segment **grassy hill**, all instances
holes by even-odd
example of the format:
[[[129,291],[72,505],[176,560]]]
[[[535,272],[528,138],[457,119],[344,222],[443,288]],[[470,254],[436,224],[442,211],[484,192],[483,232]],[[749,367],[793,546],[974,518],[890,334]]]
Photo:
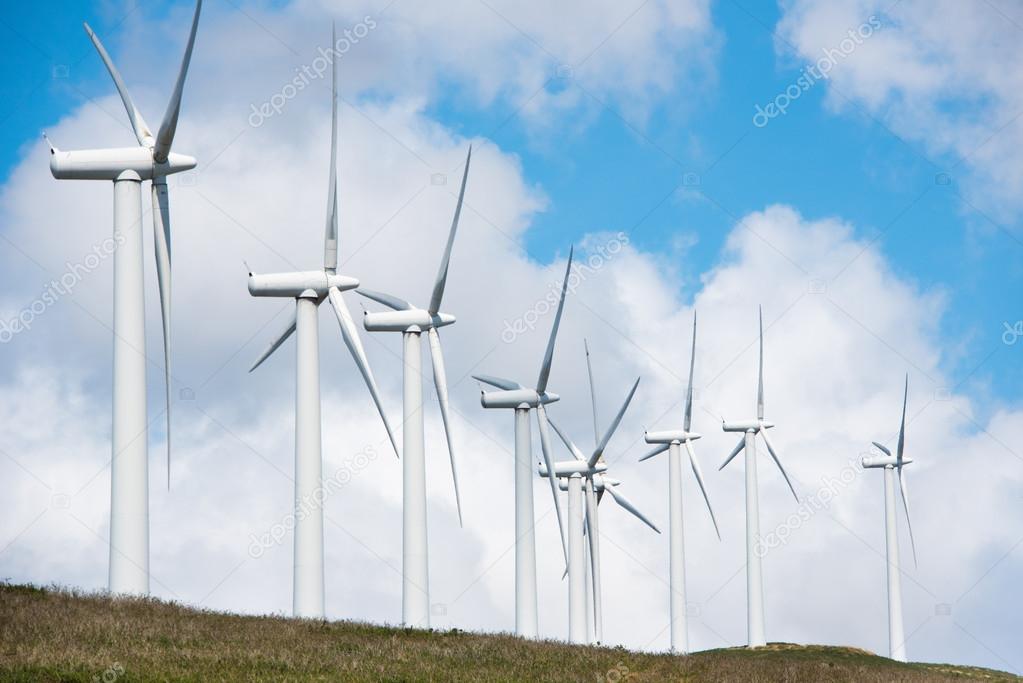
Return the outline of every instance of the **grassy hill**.
[[[506,635],[487,635],[459,632],[421,632],[349,622],[322,622],[204,612],[150,599],[115,599],[70,591],[0,584],[0,680],[5,681],[199,681],[558,681],[604,682],[695,681],[1021,681],[1018,677],[986,669],[924,664],[898,664],[864,651],[848,648],[775,644],[759,650],[725,649],[702,652],[686,657],[637,653],[618,648],[578,647],[552,642],[530,642]]]

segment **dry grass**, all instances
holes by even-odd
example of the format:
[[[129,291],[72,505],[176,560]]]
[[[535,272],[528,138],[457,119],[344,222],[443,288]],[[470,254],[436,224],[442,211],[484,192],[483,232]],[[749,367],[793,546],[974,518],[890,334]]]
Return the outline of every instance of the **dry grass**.
[[[758,650],[732,649],[701,652],[688,657],[642,654],[620,649],[570,646],[552,642],[530,642],[506,635],[409,631],[358,623],[301,621],[276,617],[251,617],[199,611],[151,599],[116,599],[71,591],[0,584],[0,680],[9,681],[266,681],[586,681],[741,681],[745,682],[770,681],[1020,681],[1016,676],[989,670],[939,665],[898,664],[857,649],[776,644]]]

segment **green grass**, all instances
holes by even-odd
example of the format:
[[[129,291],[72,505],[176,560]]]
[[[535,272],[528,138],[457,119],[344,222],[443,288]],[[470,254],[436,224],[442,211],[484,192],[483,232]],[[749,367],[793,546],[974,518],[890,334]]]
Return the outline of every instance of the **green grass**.
[[[620,648],[578,647],[561,643],[525,641],[509,635],[488,635],[456,631],[434,632],[414,631],[350,622],[323,622],[270,617],[241,616],[198,610],[152,599],[117,599],[62,589],[0,584],[0,681],[128,682],[133,681],[444,681],[480,682],[517,681],[634,681],[787,681],[792,683],[826,681],[1020,681],[1018,677],[986,669],[924,664],[899,664],[853,648],[772,644],[758,650],[724,649],[701,652],[685,657],[636,653]]]

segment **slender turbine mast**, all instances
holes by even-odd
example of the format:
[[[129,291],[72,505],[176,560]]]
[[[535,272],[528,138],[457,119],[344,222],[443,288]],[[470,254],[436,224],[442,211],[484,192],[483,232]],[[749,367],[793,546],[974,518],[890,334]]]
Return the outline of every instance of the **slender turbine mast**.
[[[447,382],[438,328],[455,323],[455,315],[440,312],[453,247],[464,197],[472,153],[471,145],[467,155],[457,202],[446,245],[428,307],[425,311],[395,296],[361,289],[359,293],[393,310],[384,312],[366,313],[363,326],[369,331],[395,331],[403,333],[403,578],[402,620],[405,627],[430,628],[430,618],[425,456],[423,407],[421,334],[425,331],[428,336],[433,369],[433,376],[447,441],[460,526],[462,519],[454,445],[450,427]]]
[[[193,157],[171,152],[181,105],[184,85],[196,35],[202,2],[198,0],[178,76],[160,128],[155,136],[134,104],[112,59],[88,24],[83,25],[113,80],[127,112],[138,147],[62,151],[51,145],[50,169],[55,179],[108,180],[114,184],[114,239],[117,245],[114,257],[113,406],[109,588],[112,593],[149,594],[148,446],[141,182],[151,180],[155,252],[163,328],[167,434],[167,478],[170,483],[171,412],[170,355],[171,254],[167,176],[194,168],[197,162]]]
[[[296,617],[318,618],[324,617],[324,553],[322,495],[321,410],[319,380],[318,306],[328,298],[336,315],[342,336],[368,387],[397,456],[398,451],[392,430],[383,408],[377,387],[356,328],[341,292],[359,287],[358,279],[337,274],[338,230],[337,165],[337,83],[335,58],[333,69],[331,155],[323,270],[262,274],[249,273],[248,290],[252,296],[291,298],[296,304],[284,327],[250,368],[250,372],[256,369],[297,330],[295,493],[293,612]]]
[[[693,380],[695,364],[696,336],[696,316],[694,312],[693,335],[689,380],[686,395],[682,431],[673,431],[646,432],[645,439],[647,443],[658,444],[656,448],[642,457],[640,462],[667,451],[669,460],[670,559],[670,591],[671,651],[685,655],[689,651],[687,609],[685,582],[681,446],[685,446],[693,473],[706,503],[716,533],[720,542],[720,532],[712,509],[692,443],[702,436],[691,430],[693,399]]]
[[[748,647],[757,647],[766,645],[764,618],[764,606],[760,540],[756,445],[755,437],[760,434],[769,453],[782,474],[797,502],[799,498],[767,434],[767,430],[774,427],[774,423],[764,420],[763,359],[763,333],[762,308],[759,317],[759,364],[757,402],[757,414],[755,419],[731,423],[723,421],[722,427],[725,432],[743,432],[743,438],[727,457],[719,469],[728,465],[741,451],[745,450],[746,532],[747,560],[747,593]]]
[[[885,513],[886,529],[887,571],[890,659],[907,662],[902,609],[899,554],[897,530],[895,483],[897,477],[911,543],[915,566],[917,561],[909,510],[908,497],[903,466],[914,461],[904,456],[906,406],[908,395],[908,374],[905,383],[902,417],[896,452],[894,456],[888,448],[877,442],[872,442],[884,455],[880,457],[863,457],[862,462],[863,468],[882,468],[884,472]]]
[[[607,466],[604,455],[607,445],[620,424],[641,380],[637,378],[619,411],[589,457],[584,456],[580,450],[553,421],[551,425],[573,456],[572,460],[555,462],[553,472],[561,490],[567,491],[569,500],[568,511],[569,558],[568,563],[569,589],[569,641],[574,644],[584,644],[587,640],[587,624],[585,584],[586,573],[584,536],[588,538],[593,609],[594,634],[597,643],[602,642],[602,599],[601,595],[598,506],[606,491],[617,503],[658,533],[661,531],[621,493],[615,489],[621,482],[606,476]],[[550,478],[550,470],[542,464],[539,469],[541,476]]]
[[[516,635],[533,639],[538,636],[535,539],[532,477],[531,432],[529,424],[529,411],[535,409],[545,465],[549,471],[554,469],[545,405],[559,400],[559,395],[547,391],[557,334],[563,310],[572,263],[573,252],[571,249],[551,332],[535,389],[530,389],[514,381],[486,375],[473,375],[474,379],[498,390],[481,392],[481,403],[484,408],[497,409],[514,409],[515,419],[515,575]],[[567,565],[568,555],[561,509],[555,478],[549,478],[557,516],[564,557]]]

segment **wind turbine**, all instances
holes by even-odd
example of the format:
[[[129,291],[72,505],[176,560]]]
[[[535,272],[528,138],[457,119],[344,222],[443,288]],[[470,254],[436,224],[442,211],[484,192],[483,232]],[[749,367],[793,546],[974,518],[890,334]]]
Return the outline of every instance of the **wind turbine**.
[[[585,582],[586,574],[584,536],[588,537],[595,642],[602,643],[602,605],[599,542],[599,504],[605,491],[621,506],[660,534],[659,529],[621,493],[615,489],[621,482],[606,476],[607,466],[603,454],[635,393],[640,380],[637,378],[619,411],[602,438],[597,437],[594,451],[587,458],[555,423],[551,422],[552,427],[575,458],[554,463],[554,478],[559,479],[559,488],[568,492],[568,529],[569,551],[568,565],[569,587],[569,641],[574,644],[584,644],[587,640],[586,589]],[[550,478],[550,470],[542,464],[538,471],[542,476]],[[595,395],[591,381],[591,395],[596,426]],[[587,363],[589,372],[589,355],[587,347]]]
[[[671,651],[684,654],[689,651],[685,580],[683,509],[682,486],[682,464],[681,445],[685,445],[691,467],[706,504],[719,541],[721,536],[707,493],[692,442],[702,437],[698,433],[691,431],[696,340],[696,316],[694,312],[693,333],[689,379],[686,396],[682,431],[669,431],[647,432],[644,437],[647,443],[659,445],[653,450],[639,459],[644,461],[668,450],[669,466],[670,551],[670,589]]]
[[[472,375],[475,379],[498,390],[481,392],[481,403],[484,408],[497,409],[513,409],[515,417],[515,472],[514,477],[515,505],[515,596],[516,634],[530,639],[538,636],[535,534],[532,480],[531,430],[529,423],[529,410],[536,411],[544,462],[548,470],[554,470],[545,405],[559,400],[559,395],[546,391],[572,263],[573,252],[571,248],[553,324],[535,389],[530,389],[514,381],[486,375]],[[562,547],[566,563],[568,558],[561,508],[555,478],[549,478],[557,516]]]
[[[262,274],[249,273],[248,288],[250,295],[258,297],[280,297],[294,299],[296,304],[284,327],[250,368],[252,373],[297,330],[295,486],[293,608],[294,616],[320,619],[324,614],[324,568],[323,509],[318,503],[322,494],[321,415],[319,379],[318,307],[328,297],[338,321],[343,339],[359,369],[376,405],[396,454],[398,449],[355,325],[340,292],[358,287],[358,279],[338,274],[337,121],[337,81],[335,60],[333,66],[331,153],[324,251],[323,270]],[[298,514],[304,503],[307,509]]]
[[[83,25],[113,80],[127,112],[138,147],[61,151],[51,144],[50,170],[55,179],[112,180],[114,189],[113,235],[118,245],[114,254],[113,389],[109,590],[113,593],[149,594],[148,446],[142,220],[141,182],[151,180],[155,253],[163,326],[167,436],[167,472],[169,489],[171,429],[170,340],[171,268],[170,229],[167,176],[194,168],[197,162],[193,157],[170,152],[179,116],[184,85],[196,34],[202,4],[197,0],[189,36],[172,94],[158,132],[154,135],[133,102],[119,73],[98,37],[87,24]]]
[[[889,631],[889,645],[890,659],[907,662],[902,610],[899,554],[897,530],[895,480],[897,476],[914,558],[916,565],[916,554],[909,511],[909,506],[903,466],[914,461],[904,457],[905,426],[906,408],[908,393],[908,374],[905,383],[902,417],[896,452],[894,456],[888,448],[877,442],[872,443],[885,455],[880,457],[863,457],[862,462],[863,468],[884,468],[884,474],[887,568]]]
[[[392,311],[364,314],[364,328],[369,331],[399,331],[403,337],[403,593],[402,607],[403,623],[406,627],[429,628],[430,624],[426,489],[422,377],[421,333],[427,332],[433,368],[433,376],[447,441],[460,526],[462,519],[454,445],[450,427],[447,382],[438,328],[455,323],[455,315],[440,312],[453,246],[463,202],[472,151],[470,146],[467,156],[457,202],[446,245],[428,307],[424,310],[396,297],[363,289],[359,293],[392,309]]]
[[[799,498],[767,434],[767,429],[774,428],[774,423],[764,420],[763,361],[763,328],[761,307],[759,314],[759,366],[757,400],[757,414],[755,419],[730,423],[723,421],[721,426],[725,432],[744,432],[744,437],[726,458],[719,471],[728,465],[741,451],[745,450],[746,535],[747,557],[747,595],[748,647],[766,646],[764,620],[763,587],[761,560],[761,551],[758,547],[760,537],[756,447],[755,436],[761,435],[769,453],[782,474],[797,502]]]

